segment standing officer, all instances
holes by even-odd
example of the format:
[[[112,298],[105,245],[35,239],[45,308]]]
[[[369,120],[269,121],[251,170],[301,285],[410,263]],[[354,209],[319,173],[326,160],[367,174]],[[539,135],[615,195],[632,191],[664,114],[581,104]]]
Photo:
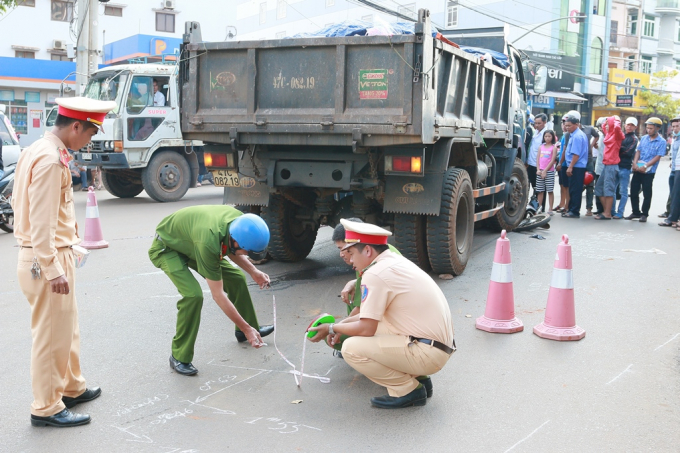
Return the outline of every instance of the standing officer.
[[[272,325],[259,327],[258,322],[243,272],[224,259],[225,256],[249,274],[262,289],[267,288],[270,282],[269,276],[257,269],[247,258],[248,252],[263,254],[271,236],[267,225],[260,217],[253,214],[244,214],[233,207],[221,205],[207,205],[183,208],[162,220],[156,228],[156,235],[148,254],[154,266],[163,270],[173,283],[182,297],[177,304],[178,309],[176,331],[172,344],[172,354],[169,359],[171,368],[181,375],[195,375],[198,371],[192,364],[195,342],[198,334],[203,297],[202,288],[189,269],[193,269],[205,278],[213,298],[222,310],[236,325],[236,337],[239,342],[248,341],[255,349],[263,346],[262,338],[275,331]]]
[[[425,405],[427,397],[432,395],[432,383],[428,375],[438,372],[446,363],[455,349],[451,313],[444,294],[432,279],[415,264],[389,250],[387,240],[390,232],[374,225],[341,219],[346,231],[346,248],[356,269],[361,270],[361,313],[334,324],[323,324],[308,330],[318,332],[310,341],[317,342],[324,339],[331,345],[339,341],[341,335],[350,336],[343,342],[342,355],[348,364],[377,384],[387,387],[389,395],[371,398],[371,404],[376,407],[390,409]]]
[[[71,175],[68,166],[69,155],[67,149],[79,149],[87,145],[98,132],[106,114],[117,105],[112,101],[101,101],[78,97],[55,99],[59,106],[54,128],[21,153],[16,170],[12,203],[15,217],[14,233],[19,245],[18,282],[31,307],[32,350],[31,355],[31,372],[34,400],[31,406],[31,422],[33,426],[46,426],[67,427],[90,423],[90,416],[73,413],[68,410],[77,404],[95,399],[101,395],[101,388],[88,389],[81,373],[79,358],[80,343],[77,307],[75,292],[75,270],[72,246],[80,242],[77,232],[74,211]]]

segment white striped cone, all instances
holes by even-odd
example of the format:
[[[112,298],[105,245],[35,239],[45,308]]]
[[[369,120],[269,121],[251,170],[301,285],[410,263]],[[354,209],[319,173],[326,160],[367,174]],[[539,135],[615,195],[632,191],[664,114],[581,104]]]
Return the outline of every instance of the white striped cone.
[[[563,234],[562,241],[559,245],[554,265],[544,322],[534,327],[533,332],[540,337],[560,341],[570,341],[579,340],[585,337],[585,331],[576,325],[575,316],[574,291],[571,246],[568,242],[568,236]]]
[[[86,211],[85,232],[84,239],[80,245],[87,249],[98,249],[108,247],[108,242],[104,240],[101,227],[98,208],[94,187],[90,186],[88,190],[88,195]]]

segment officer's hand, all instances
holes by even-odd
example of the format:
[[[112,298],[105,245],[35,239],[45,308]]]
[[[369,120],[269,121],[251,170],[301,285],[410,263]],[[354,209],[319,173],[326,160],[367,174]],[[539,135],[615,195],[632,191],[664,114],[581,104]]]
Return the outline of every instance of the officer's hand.
[[[315,343],[320,341],[324,339],[329,336],[329,324],[321,324],[316,327],[311,327],[307,330],[311,332],[316,332],[316,334],[309,340]]]
[[[332,336],[330,335],[327,336],[326,340],[329,346],[333,347],[336,344],[340,342],[340,334],[337,334],[336,332],[336,334]]]
[[[343,302],[349,305],[351,303],[351,299],[353,299],[355,290],[356,280],[350,280],[345,286],[341,292],[341,298]]]
[[[69,294],[69,286],[67,278],[63,275],[49,281],[52,292],[59,294],[65,294],[63,295]]]
[[[258,270],[251,276],[261,289],[264,289],[269,288],[270,284],[270,279],[268,275]]]
[[[248,331],[244,332],[249,343],[255,348],[259,348],[265,345],[258,331],[255,329],[251,327]]]

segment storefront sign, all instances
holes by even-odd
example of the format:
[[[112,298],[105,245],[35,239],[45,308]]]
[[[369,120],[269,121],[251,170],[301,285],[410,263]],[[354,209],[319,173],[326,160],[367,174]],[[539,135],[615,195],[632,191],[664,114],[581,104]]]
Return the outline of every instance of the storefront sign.
[[[547,96],[543,96],[537,95],[539,96],[533,96],[532,108],[537,108],[554,109],[555,105],[555,98]]]
[[[625,70],[612,67],[609,71],[609,83],[607,95],[608,99],[616,101],[616,107],[629,108],[635,109],[641,112],[646,107],[647,103],[640,96],[641,91],[646,87],[650,87],[650,75],[638,72]],[[619,99],[627,104],[620,103]],[[629,99],[629,101],[623,101]]]
[[[616,98],[616,107],[633,107],[633,95],[617,95]]]
[[[523,68],[528,90],[534,90],[534,84],[539,81],[542,73],[547,73],[547,77],[545,91],[562,92],[572,92],[574,88],[575,77],[573,73],[577,71],[579,63],[578,57],[572,57],[561,55],[529,51],[522,51],[530,58],[523,61]],[[541,68],[547,68],[547,70]]]

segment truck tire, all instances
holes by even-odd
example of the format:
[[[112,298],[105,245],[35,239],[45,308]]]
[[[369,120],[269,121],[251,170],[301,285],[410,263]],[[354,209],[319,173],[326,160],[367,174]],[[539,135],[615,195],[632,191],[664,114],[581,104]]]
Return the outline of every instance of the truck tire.
[[[416,264],[425,271],[429,272],[431,268],[427,248],[427,217],[424,215],[418,215],[396,214],[394,223],[395,245],[401,254]]]
[[[161,151],[155,153],[148,165],[142,172],[142,180],[143,186],[149,196],[153,199],[159,202],[172,202],[180,200],[187,192],[191,184],[191,172],[189,164],[185,158],[179,153],[172,151]]]
[[[305,228],[295,217],[297,209],[295,205],[280,195],[270,195],[269,206],[261,208],[261,216],[269,227],[271,236],[268,250],[273,259],[284,262],[293,262],[300,261],[306,258],[312,250],[317,234],[318,228],[310,229],[309,227]]]
[[[125,178],[121,177],[114,172],[103,170],[102,173],[102,182],[106,190],[113,195],[120,198],[131,198],[141,193],[144,189],[142,184],[135,183]]]
[[[493,216],[488,219],[489,225],[492,229],[499,231],[505,230],[509,232],[515,228],[524,220],[528,201],[529,188],[528,175],[525,166],[520,159],[515,159],[511,176],[508,184],[510,188],[504,207]]]
[[[465,170],[457,168],[449,168],[445,175],[440,212],[440,216],[428,216],[427,221],[427,248],[432,269],[435,273],[459,275],[464,271],[471,253],[474,233],[474,202],[472,185],[469,175]]]

